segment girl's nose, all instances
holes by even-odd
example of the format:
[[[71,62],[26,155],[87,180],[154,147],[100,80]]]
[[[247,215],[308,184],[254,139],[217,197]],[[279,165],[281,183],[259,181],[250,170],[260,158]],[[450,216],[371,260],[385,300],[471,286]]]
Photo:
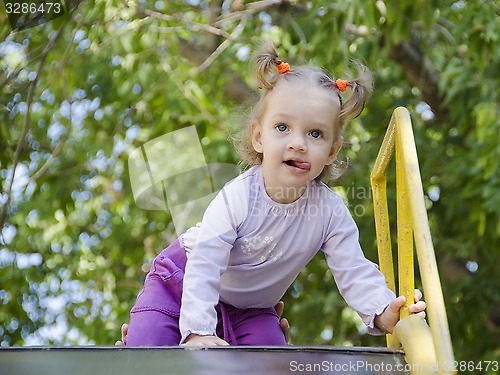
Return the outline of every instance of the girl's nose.
[[[293,151],[306,152],[307,150],[305,139],[301,136],[296,135],[289,140],[287,147],[288,150]]]

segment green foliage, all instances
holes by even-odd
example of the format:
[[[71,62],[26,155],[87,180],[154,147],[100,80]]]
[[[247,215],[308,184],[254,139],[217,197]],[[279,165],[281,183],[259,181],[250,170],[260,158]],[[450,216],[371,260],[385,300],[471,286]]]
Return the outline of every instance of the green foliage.
[[[343,156],[351,161],[349,170],[334,186],[348,204],[360,228],[362,245],[368,258],[377,260],[369,176],[393,108],[402,105],[411,110],[424,188],[457,360],[491,360],[500,355],[497,338],[500,330],[498,266],[500,230],[500,216],[498,72],[500,68],[498,5],[492,1],[429,2],[421,1],[286,1],[274,6],[271,2],[203,1],[127,1],[99,0],[83,2],[69,17],[11,34],[4,14],[0,12],[0,88],[0,174],[1,178],[0,215],[0,339],[1,345],[50,344],[113,344],[155,255],[176,236],[169,212],[141,210],[134,202],[128,172],[129,152],[160,135],[195,124],[208,162],[238,163],[227,137],[228,127],[253,97],[254,84],[249,76],[248,54],[260,39],[272,39],[288,62],[317,64],[337,76],[346,76],[351,58],[365,62],[375,74],[376,92],[362,116],[346,129]],[[292,340],[295,344],[384,345],[384,339],[366,336],[358,319],[344,303],[320,254],[301,274],[287,294],[285,314],[294,327]]]

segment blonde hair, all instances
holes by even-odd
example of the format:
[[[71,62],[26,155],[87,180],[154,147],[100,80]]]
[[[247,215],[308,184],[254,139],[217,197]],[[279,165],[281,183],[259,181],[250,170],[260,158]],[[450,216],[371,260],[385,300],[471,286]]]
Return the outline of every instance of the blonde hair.
[[[262,163],[262,154],[255,151],[251,142],[252,124],[261,119],[266,110],[267,99],[275,86],[283,80],[290,82],[299,82],[325,90],[338,98],[340,106],[339,116],[334,131],[335,137],[334,142],[342,139],[342,130],[346,122],[355,118],[360,115],[373,90],[373,84],[371,72],[363,65],[355,63],[358,73],[358,77],[347,81],[346,85],[350,88],[350,93],[346,100],[342,99],[342,94],[334,80],[320,68],[312,66],[301,66],[295,67],[283,73],[279,73],[277,67],[283,62],[279,57],[273,43],[267,43],[253,59],[254,71],[258,87],[263,89],[259,99],[253,108],[245,124],[232,137],[236,149],[242,160],[242,164],[252,166]],[[347,167],[347,162],[335,160],[331,165],[327,165],[317,179],[322,180],[330,180],[340,177]]]

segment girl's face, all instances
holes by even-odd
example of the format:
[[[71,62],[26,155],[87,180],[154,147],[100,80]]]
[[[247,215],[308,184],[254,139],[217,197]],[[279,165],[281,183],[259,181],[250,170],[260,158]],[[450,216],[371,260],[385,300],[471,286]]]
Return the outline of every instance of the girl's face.
[[[341,139],[335,139],[338,118],[340,106],[338,98],[319,87],[312,88],[304,85],[290,84],[286,80],[275,86],[269,95],[265,104],[265,110],[261,119],[253,124],[252,133],[252,143],[255,150],[263,155],[262,165],[266,191],[271,198],[280,203],[290,203],[297,199],[303,194],[308,183],[320,175],[324,167],[333,162],[342,144]]]

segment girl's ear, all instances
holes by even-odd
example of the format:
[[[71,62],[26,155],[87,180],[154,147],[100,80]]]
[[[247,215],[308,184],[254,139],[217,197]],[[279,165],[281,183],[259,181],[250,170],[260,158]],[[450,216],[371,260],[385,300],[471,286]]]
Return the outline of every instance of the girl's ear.
[[[262,153],[263,152],[262,141],[262,131],[260,123],[257,120],[252,123],[251,128],[251,139],[254,150],[258,153]]]
[[[343,144],[343,141],[341,137],[337,140],[337,141],[333,143],[330,153],[328,157],[326,165],[329,165],[333,163],[333,162],[336,158]]]

